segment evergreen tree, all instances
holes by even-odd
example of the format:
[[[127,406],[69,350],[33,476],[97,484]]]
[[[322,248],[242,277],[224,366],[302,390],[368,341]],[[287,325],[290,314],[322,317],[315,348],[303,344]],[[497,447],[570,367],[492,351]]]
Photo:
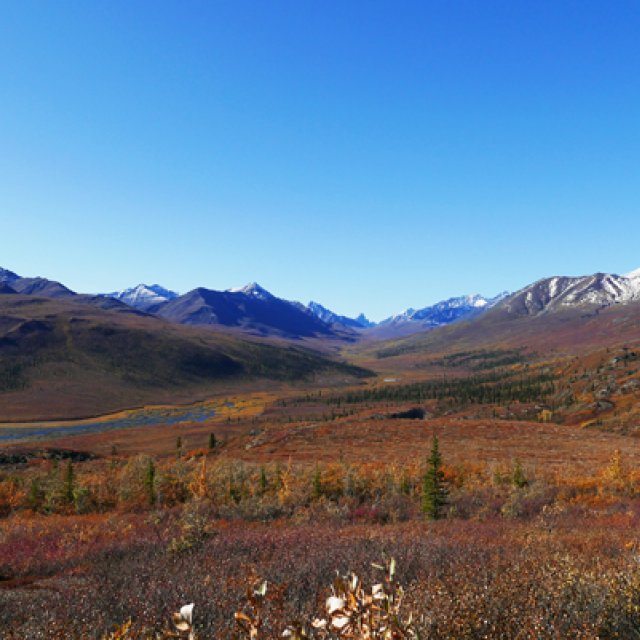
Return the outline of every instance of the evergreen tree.
[[[147,498],[150,505],[154,505],[156,500],[155,485],[155,466],[153,460],[149,459],[146,471],[145,478],[145,489],[147,494]]]
[[[442,470],[442,458],[439,449],[438,438],[434,434],[431,453],[427,461],[427,469],[423,481],[422,511],[428,519],[438,519],[442,517],[442,512],[444,507],[447,503],[447,497],[448,493],[445,485],[444,474]]]
[[[68,504],[72,504],[74,500],[74,480],[75,482],[73,466],[71,460],[69,460],[65,470],[64,479],[63,493],[64,501]]]
[[[260,491],[260,495],[262,495],[267,491],[268,487],[268,481],[265,468],[264,466],[261,466],[260,471],[259,487]]]
[[[210,433],[209,435],[208,448],[211,450],[215,449],[216,445],[216,438],[214,433]]]
[[[528,480],[525,473],[520,461],[516,459],[512,475],[512,484],[517,488],[522,489],[528,485]]]
[[[34,478],[31,482],[29,490],[28,501],[30,508],[35,511],[39,510],[42,506],[44,499],[44,492],[41,486],[39,478]]]

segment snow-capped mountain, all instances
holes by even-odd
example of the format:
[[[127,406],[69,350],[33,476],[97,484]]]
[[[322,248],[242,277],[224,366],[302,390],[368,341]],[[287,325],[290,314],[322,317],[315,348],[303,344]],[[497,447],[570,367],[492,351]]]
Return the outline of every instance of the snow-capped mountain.
[[[478,294],[455,297],[439,302],[434,305],[416,310],[411,308],[401,313],[381,321],[379,326],[395,325],[407,323],[418,323],[423,328],[432,328],[477,315],[494,306],[508,295],[506,291],[492,298],[487,298]]]
[[[339,324],[353,328],[365,328],[375,326],[372,322],[368,320],[364,314],[361,314],[355,319],[336,314],[319,303],[312,301],[310,301],[307,307],[311,313],[321,320],[329,324]]]
[[[616,304],[625,304],[640,301],[640,270],[636,270],[624,276],[602,273],[577,277],[558,276],[542,279],[516,292],[504,302],[504,308],[510,313],[521,315],[537,315],[574,307],[594,307],[601,308]]]
[[[624,275],[625,278],[633,280],[638,279],[640,279],[640,268],[639,268]]]
[[[253,282],[241,287],[227,289],[226,292],[231,293],[241,293],[255,299],[268,300],[275,298],[271,293],[262,287],[257,282]]]
[[[145,312],[152,307],[176,298],[178,294],[157,284],[151,285],[140,284],[138,285],[118,292],[114,292],[100,295],[116,299],[130,306]]]
[[[100,306],[122,304],[119,310],[152,313],[181,324],[220,325],[263,335],[273,335],[285,337],[338,336],[342,339],[354,340],[363,333],[369,339],[395,338],[474,318],[492,309],[491,316],[504,313],[514,316],[535,316],[573,308],[596,310],[613,305],[640,303],[640,267],[624,275],[604,273],[576,277],[558,276],[541,279],[512,294],[504,292],[490,299],[477,294],[454,297],[423,308],[410,308],[377,324],[369,321],[363,314],[354,319],[337,314],[313,300],[307,305],[277,297],[255,282],[225,291],[216,291],[200,287],[181,296],[159,285],[140,284],[125,290],[97,296],[76,294],[61,283],[43,278],[26,278],[0,266],[0,293],[55,298],[71,298]]]

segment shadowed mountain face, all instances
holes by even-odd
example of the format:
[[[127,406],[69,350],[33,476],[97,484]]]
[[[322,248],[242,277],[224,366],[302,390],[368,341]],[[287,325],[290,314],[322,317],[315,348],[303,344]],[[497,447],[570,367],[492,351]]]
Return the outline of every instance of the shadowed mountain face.
[[[310,380],[320,376],[324,379],[353,380],[368,374],[365,370],[331,360],[315,352],[293,346],[283,347],[255,339],[242,339],[217,332],[175,325],[129,308],[115,300],[109,302],[115,306],[110,309],[100,308],[92,298],[80,296],[65,300],[19,295],[0,296],[0,420],[58,418],[91,415],[152,402],[187,401],[210,394],[219,386],[231,383],[235,386],[244,382]]]
[[[75,296],[75,293],[60,283],[43,278],[38,277],[36,278],[19,278],[11,282],[10,285],[16,292],[26,295],[33,295],[54,298],[66,298]]]
[[[337,335],[329,325],[315,316],[303,306],[280,299],[270,294],[256,284],[238,290],[226,291],[216,291],[203,288],[198,288],[161,305],[150,308],[149,311],[171,321],[189,325],[218,325],[238,328],[260,335],[271,335],[296,338],[311,337],[333,337]]]
[[[20,277],[15,273],[9,270],[0,267],[0,282],[9,284],[16,280]]]
[[[40,277],[30,278],[22,277],[11,271],[0,267],[0,283],[7,285],[15,292],[26,295],[35,295],[54,298],[62,298],[75,296],[75,293],[60,283]],[[11,293],[8,289],[4,293]]]

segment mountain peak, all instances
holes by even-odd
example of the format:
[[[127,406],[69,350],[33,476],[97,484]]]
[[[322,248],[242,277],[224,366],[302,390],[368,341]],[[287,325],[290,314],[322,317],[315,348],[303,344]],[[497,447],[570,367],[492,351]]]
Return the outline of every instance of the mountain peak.
[[[0,267],[0,282],[5,282],[9,283],[14,281],[20,278],[17,274],[9,270]]]
[[[624,274],[624,278],[625,277],[629,279],[633,279],[640,278],[640,268],[638,268],[628,273]]]
[[[494,306],[501,300],[508,295],[506,291],[492,298],[487,298],[479,294],[468,294],[443,300],[433,305],[419,309],[410,308],[401,313],[381,321],[380,326],[415,324],[416,330],[433,328],[459,320],[470,318]]]
[[[230,293],[241,293],[245,295],[250,296],[264,300],[275,298],[272,294],[261,286],[256,282],[252,282],[242,287],[233,288],[226,290]]]
[[[140,310],[145,311],[156,305],[160,304],[177,297],[177,293],[156,284],[152,285],[141,284],[116,292],[102,294],[106,297],[114,298],[130,306]]]
[[[148,285],[141,282],[140,284],[120,292],[121,294],[130,293],[137,293],[143,295],[154,294],[168,299],[172,299],[177,296],[177,293],[157,284]]]
[[[374,327],[375,323],[368,319],[364,313],[360,313],[355,319],[355,321],[363,327],[366,328]]]
[[[354,328],[366,328],[374,325],[362,314],[355,319],[340,315],[339,315],[328,309],[319,303],[312,301],[310,301],[307,308],[312,314],[327,324],[340,324],[347,327]]]

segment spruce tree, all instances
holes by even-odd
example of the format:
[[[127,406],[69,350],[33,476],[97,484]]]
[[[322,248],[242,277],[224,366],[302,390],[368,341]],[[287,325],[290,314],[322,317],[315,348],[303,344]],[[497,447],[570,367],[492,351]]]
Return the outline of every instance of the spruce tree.
[[[67,504],[72,504],[74,501],[74,472],[72,462],[73,461],[69,460],[65,470],[63,491],[64,499]]]
[[[211,450],[215,449],[216,445],[216,438],[214,433],[210,433],[209,435],[208,448]]]
[[[259,487],[260,495],[264,495],[268,488],[268,479],[266,473],[265,467],[261,466],[260,470]]]
[[[39,478],[34,478],[31,482],[29,490],[28,501],[30,507],[34,512],[40,509],[44,500],[44,492],[41,486]]]
[[[447,491],[444,478],[444,474],[442,470],[442,458],[439,449],[438,438],[434,434],[431,453],[427,461],[427,469],[423,481],[422,511],[428,519],[438,519],[442,517],[443,508],[447,505]]]
[[[152,507],[155,503],[156,499],[155,486],[155,475],[156,475],[154,463],[152,459],[149,459],[145,475],[145,483],[144,481],[148,502]]]
[[[520,461],[516,459],[513,470],[512,477],[512,483],[516,488],[521,489],[527,486],[529,483],[524,470]]]

